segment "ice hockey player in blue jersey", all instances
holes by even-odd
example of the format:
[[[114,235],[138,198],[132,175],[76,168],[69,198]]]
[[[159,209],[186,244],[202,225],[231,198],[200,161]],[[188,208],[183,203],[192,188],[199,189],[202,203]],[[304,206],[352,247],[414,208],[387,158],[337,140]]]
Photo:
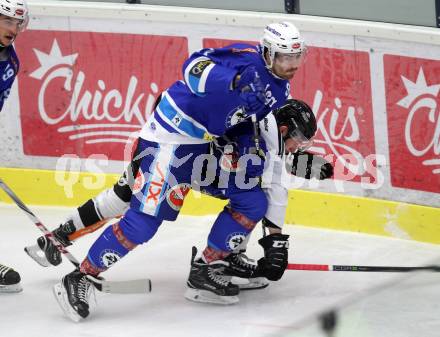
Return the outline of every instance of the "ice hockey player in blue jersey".
[[[0,81],[0,110],[2,109],[5,101],[8,97],[12,86],[19,69],[19,61],[14,48],[13,43],[20,32],[26,28],[28,21],[28,11],[27,6],[24,0],[0,0],[0,72],[1,76]]]
[[[28,10],[26,4],[23,0],[0,0],[0,89],[0,112],[2,109],[5,101],[9,96],[11,88],[19,69],[19,61],[14,48],[13,43],[18,34],[26,28],[28,21]],[[0,264],[0,292],[17,292],[22,290],[20,283],[20,275],[13,269]]]
[[[69,309],[68,315],[77,319],[89,316],[87,291],[90,287],[90,276],[96,276],[107,269],[138,245],[149,241],[155,234],[163,220],[175,220],[180,210],[181,202],[176,203],[174,196],[183,199],[201,168],[202,161],[197,159],[209,152],[210,143],[214,137],[222,136],[230,129],[249,119],[253,115],[261,121],[270,111],[283,105],[290,92],[289,82],[302,62],[305,46],[296,27],[289,23],[267,25],[260,46],[238,44],[218,49],[206,49],[195,53],[183,64],[183,81],[177,81],[161,95],[161,100],[141,131],[134,159],[138,168],[135,172],[130,207],[119,222],[107,228],[91,247],[87,256],[79,268],[63,278],[61,283],[55,286],[55,293],[59,302],[66,304]],[[266,201],[261,201],[255,216],[263,217],[266,206]],[[235,292],[235,288],[225,283],[225,290]],[[209,275],[211,266],[207,264],[206,269]],[[240,214],[246,211],[237,209]]]

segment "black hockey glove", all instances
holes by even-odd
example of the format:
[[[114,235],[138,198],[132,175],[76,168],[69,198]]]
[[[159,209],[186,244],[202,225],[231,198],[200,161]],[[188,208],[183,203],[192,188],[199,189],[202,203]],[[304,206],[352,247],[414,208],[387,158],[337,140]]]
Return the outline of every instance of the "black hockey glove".
[[[288,261],[289,235],[281,234],[272,234],[262,238],[258,241],[260,245],[264,248],[264,257],[258,260],[258,272],[263,276],[272,281],[280,280],[288,264]]]
[[[309,152],[297,152],[290,156],[288,161],[286,162],[287,168],[293,175],[307,179],[315,178],[321,180],[327,179],[332,177],[334,172],[333,165],[321,156],[315,155]]]

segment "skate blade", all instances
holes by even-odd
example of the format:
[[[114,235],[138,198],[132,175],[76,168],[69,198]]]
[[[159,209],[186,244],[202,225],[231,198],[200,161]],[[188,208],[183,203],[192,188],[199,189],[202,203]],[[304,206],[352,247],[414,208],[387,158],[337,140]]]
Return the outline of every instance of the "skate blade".
[[[68,300],[66,291],[61,283],[58,283],[53,286],[53,293],[60,307],[66,316],[75,322],[79,322],[84,319],[70,306],[70,305]]]
[[[20,283],[16,283],[18,284],[8,285],[0,285],[0,293],[17,293],[22,291],[23,289]]]
[[[205,303],[219,304],[224,305],[228,305],[233,304],[239,302],[238,296],[220,296],[213,293],[209,291],[203,290],[198,289],[188,288],[184,295],[186,299],[196,302]]]
[[[264,277],[251,278],[247,279],[237,277],[233,276],[230,281],[232,283],[239,286],[240,290],[254,290],[266,288],[269,284],[269,281]]]
[[[38,245],[33,245],[35,246],[28,246],[24,248],[24,250],[33,260],[39,264],[44,267],[49,267],[50,265],[49,261],[46,258],[43,251],[40,249]]]

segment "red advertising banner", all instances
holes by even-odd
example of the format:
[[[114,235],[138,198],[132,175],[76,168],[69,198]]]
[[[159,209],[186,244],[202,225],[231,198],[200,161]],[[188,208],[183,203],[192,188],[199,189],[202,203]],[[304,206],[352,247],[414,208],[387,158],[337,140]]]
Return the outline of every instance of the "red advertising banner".
[[[386,91],[386,100],[391,172],[391,182],[393,186],[431,192],[440,193],[440,61],[392,55],[384,55],[384,67]]]
[[[186,37],[108,33],[28,30],[22,34],[16,46],[21,62],[21,69],[18,81],[24,153],[28,155],[57,157],[67,154],[75,154],[84,159],[93,154],[103,154],[112,160],[123,160],[124,146],[144,124],[158,94],[176,80],[182,78],[181,69],[183,62],[188,56],[188,43]]]
[[[368,52],[314,47],[309,47],[305,62],[295,75],[292,85],[292,96],[300,98],[312,105],[313,110],[317,116],[318,128],[314,149],[319,154],[333,158],[335,165],[335,178],[343,180],[356,181],[373,184],[382,182],[377,171],[377,158],[375,144],[369,56]]]
[[[318,123],[318,132],[316,136],[313,151],[324,156],[335,163],[335,178],[341,180],[360,181],[373,184],[378,182],[377,163],[377,157],[375,153],[375,145],[369,56],[368,52],[364,52],[336,49],[309,47],[305,62],[299,69],[291,83],[292,87],[291,93],[294,98],[302,99],[311,105],[316,115]],[[228,44],[247,41],[236,41],[216,39],[204,39],[204,48],[211,48],[222,47]],[[247,42],[255,45],[258,42]]]

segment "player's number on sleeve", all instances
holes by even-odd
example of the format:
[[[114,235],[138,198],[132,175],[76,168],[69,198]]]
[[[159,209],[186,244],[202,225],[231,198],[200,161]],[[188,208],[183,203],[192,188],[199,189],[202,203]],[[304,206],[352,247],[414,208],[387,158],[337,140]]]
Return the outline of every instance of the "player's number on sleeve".
[[[2,77],[3,81],[6,81],[14,75],[14,71],[12,67],[8,64]]]

